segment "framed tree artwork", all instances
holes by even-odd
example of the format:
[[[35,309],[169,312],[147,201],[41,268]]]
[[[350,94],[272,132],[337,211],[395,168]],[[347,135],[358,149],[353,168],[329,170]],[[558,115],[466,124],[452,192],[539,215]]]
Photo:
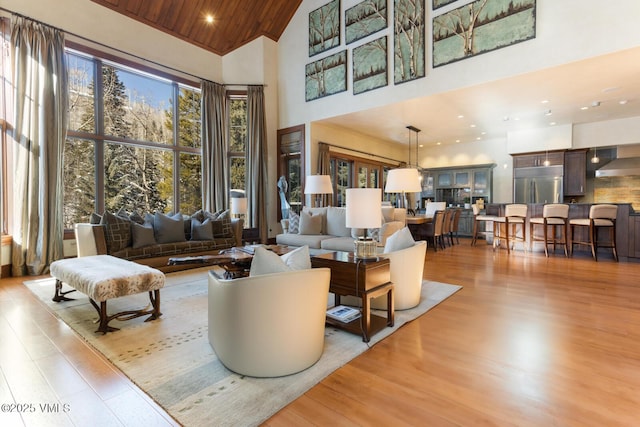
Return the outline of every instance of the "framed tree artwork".
[[[388,24],[387,19],[387,0],[364,0],[345,11],[345,38],[347,44],[355,41],[386,28]]]
[[[305,95],[306,101],[312,100],[337,93],[347,90],[346,76],[347,72],[347,50],[342,51],[306,65],[305,75]]]
[[[438,16],[433,19],[433,66],[436,67],[535,38],[536,22],[536,0],[477,0],[473,2],[450,11]]]
[[[309,55],[310,57],[323,52],[340,45],[340,0],[334,0],[309,13]]]
[[[394,83],[398,84],[426,76],[425,75],[425,0],[394,0]]]
[[[354,95],[381,87],[386,86],[388,82],[387,73],[387,37],[384,36],[353,49],[352,59],[353,65],[353,91]]]
[[[435,10],[439,8],[447,5],[456,1],[458,0],[432,0],[432,9]]]

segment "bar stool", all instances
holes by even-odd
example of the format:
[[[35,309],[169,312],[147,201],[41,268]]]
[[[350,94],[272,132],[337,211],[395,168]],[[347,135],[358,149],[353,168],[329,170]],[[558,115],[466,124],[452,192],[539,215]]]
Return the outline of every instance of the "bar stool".
[[[510,242],[514,244],[515,248],[515,242],[523,242],[523,248],[526,252],[525,240],[526,242],[526,229],[525,225],[528,208],[527,204],[510,204],[505,206],[505,216],[494,218],[494,235],[493,248],[499,247],[501,240],[505,240],[508,253],[510,252]],[[517,225],[521,225],[521,235],[518,237],[517,230]]]
[[[610,248],[613,250],[614,260],[618,261],[616,246],[616,229],[617,205],[605,204],[598,204],[590,206],[589,218],[576,218],[569,221],[571,232],[571,256],[573,253],[573,244],[590,245],[593,258],[597,261],[597,253],[598,247],[605,248]],[[588,227],[588,240],[583,241],[575,240],[575,227]],[[609,234],[609,242],[601,245],[598,240],[598,230],[602,228],[608,230]]]
[[[562,244],[564,247],[565,256],[568,257],[568,221],[569,205],[565,204],[546,204],[543,208],[543,217],[530,218],[530,249],[532,249],[534,241],[544,241],[545,244],[544,248],[545,254],[548,258],[548,244],[553,242],[553,249],[556,250],[556,244]],[[543,238],[536,237],[534,233],[534,226],[543,224]],[[548,230],[551,226],[552,234],[551,239],[548,235]],[[557,230],[559,226],[561,229],[561,238],[557,234]]]
[[[478,234],[485,234],[485,240],[487,235],[492,234],[492,232],[488,231],[483,232],[479,231],[479,227],[480,223],[493,222],[496,216],[488,215],[480,215],[480,209],[477,204],[473,204],[472,207],[474,216],[473,231],[473,236],[471,244],[472,246],[476,244],[476,239],[477,241]]]

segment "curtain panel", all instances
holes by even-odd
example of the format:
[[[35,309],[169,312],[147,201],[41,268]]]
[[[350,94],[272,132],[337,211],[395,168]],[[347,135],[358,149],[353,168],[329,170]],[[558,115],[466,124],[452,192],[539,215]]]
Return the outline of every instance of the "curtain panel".
[[[12,20],[11,51],[13,60],[14,90],[14,174],[12,272],[13,276],[46,274],[51,262],[63,257],[63,154],[67,125],[67,71],[64,52],[64,34],[58,30],[20,16],[13,15]]]
[[[227,151],[226,147],[227,123],[226,100],[226,89],[223,85],[203,80],[201,85],[202,155],[202,186],[203,208],[211,212],[215,212],[224,209],[228,206]]]
[[[267,242],[268,230],[266,215],[267,173],[267,150],[266,123],[264,101],[264,90],[262,86],[249,85],[247,96],[247,134],[246,167],[246,181],[247,191],[249,224],[259,230],[261,242]]]
[[[318,145],[318,158],[317,173],[320,175],[331,175],[330,162],[330,148],[327,143],[319,142]],[[333,194],[322,194],[321,197],[322,206],[330,206],[333,199]],[[335,184],[332,180],[332,185],[335,187]]]

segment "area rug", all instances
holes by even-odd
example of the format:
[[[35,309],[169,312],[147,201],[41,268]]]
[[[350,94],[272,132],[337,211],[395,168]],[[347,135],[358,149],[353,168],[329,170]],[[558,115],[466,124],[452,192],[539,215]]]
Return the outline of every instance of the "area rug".
[[[374,335],[368,345],[359,336],[327,326],[324,352],[320,360],[313,366],[297,374],[276,378],[260,379],[235,374],[224,367],[209,344],[207,334],[207,268],[168,274],[166,284],[161,293],[161,310],[163,315],[158,321],[146,322],[141,318],[121,322],[112,320],[111,325],[122,329],[105,335],[96,332],[97,313],[84,295],[76,292],[68,295],[77,298],[73,301],[58,303],[52,302],[55,281],[51,279],[28,281],[24,284],[89,343],[103,354],[182,425],[250,426],[260,424],[337,369],[395,331],[404,324],[423,314],[459,290],[461,286],[428,281],[423,282],[421,303],[416,308],[395,312],[395,327],[386,328]],[[144,294],[109,301],[109,312],[137,309],[148,304],[148,296]]]

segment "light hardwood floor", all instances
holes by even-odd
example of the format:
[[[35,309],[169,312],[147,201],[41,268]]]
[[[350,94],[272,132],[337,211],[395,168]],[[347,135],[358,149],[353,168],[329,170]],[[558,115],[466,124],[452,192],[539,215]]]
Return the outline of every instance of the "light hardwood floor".
[[[463,289],[417,320],[410,323],[322,381],[265,423],[270,427],[296,425],[403,425],[456,426],[481,425],[504,426],[638,426],[640,418],[640,263],[615,263],[604,249],[597,263],[586,252],[567,260],[559,251],[548,259],[540,252],[493,250],[482,242],[471,248],[468,239],[461,239],[461,244],[436,253],[428,249],[424,275],[426,279],[463,285]],[[0,281],[0,403],[67,403],[71,411],[52,415],[39,410],[21,417],[0,412],[0,425],[72,425],[172,425],[169,417],[102,357],[84,344],[66,325],[55,318],[17,279],[4,279]]]

